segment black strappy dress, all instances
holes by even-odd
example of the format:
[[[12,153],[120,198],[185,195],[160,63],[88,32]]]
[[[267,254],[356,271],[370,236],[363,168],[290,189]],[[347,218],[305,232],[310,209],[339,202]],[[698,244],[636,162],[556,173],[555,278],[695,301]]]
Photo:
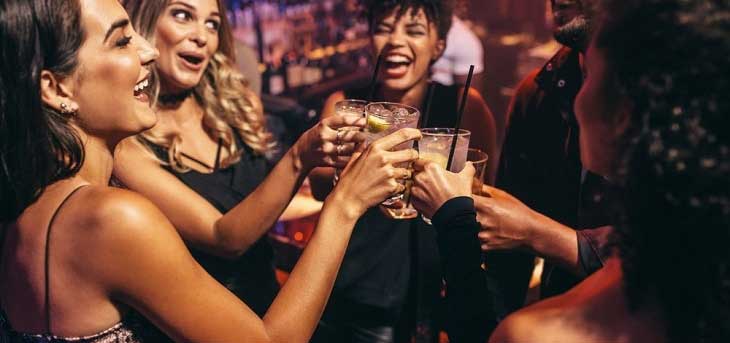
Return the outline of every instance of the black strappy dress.
[[[216,279],[248,305],[259,317],[264,315],[278,293],[279,287],[275,274],[273,254],[273,248],[265,234],[246,253],[236,260],[230,260],[218,257],[189,245],[189,249],[196,260]],[[201,173],[193,170],[182,173],[175,170],[169,166],[163,165],[165,169],[203,197],[222,213],[226,213],[242,201],[262,183],[271,168],[270,162],[263,156],[255,153],[238,135],[234,135],[238,146],[243,148],[243,154],[238,162],[225,168],[218,168],[221,145],[220,140],[215,166],[210,166],[189,156],[186,157],[214,171],[210,173]],[[168,152],[166,148],[143,140],[161,160],[167,160]]]

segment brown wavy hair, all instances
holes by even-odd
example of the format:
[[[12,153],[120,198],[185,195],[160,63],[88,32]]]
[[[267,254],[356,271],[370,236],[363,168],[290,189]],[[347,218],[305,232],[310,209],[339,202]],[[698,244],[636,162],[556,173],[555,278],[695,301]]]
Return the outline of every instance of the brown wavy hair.
[[[222,167],[238,162],[243,150],[235,144],[234,130],[255,153],[263,155],[271,152],[275,146],[273,137],[266,127],[262,102],[254,92],[248,88],[248,84],[244,77],[236,69],[232,31],[225,12],[225,7],[221,0],[216,0],[221,17],[221,24],[218,32],[220,44],[208,65],[200,82],[192,91],[195,98],[204,110],[203,123],[204,128],[213,139],[222,141],[223,147],[229,153],[229,157],[220,162]],[[157,21],[168,6],[169,0],[127,0],[123,2],[135,29],[144,37],[154,44],[154,34]],[[168,148],[168,161],[160,161],[167,164],[177,171],[184,172],[191,169],[183,163],[180,148],[181,139],[179,135],[157,135],[152,129],[140,134],[144,140]],[[159,82],[159,74],[154,70],[155,78]],[[159,96],[159,88],[157,84],[155,94]]]

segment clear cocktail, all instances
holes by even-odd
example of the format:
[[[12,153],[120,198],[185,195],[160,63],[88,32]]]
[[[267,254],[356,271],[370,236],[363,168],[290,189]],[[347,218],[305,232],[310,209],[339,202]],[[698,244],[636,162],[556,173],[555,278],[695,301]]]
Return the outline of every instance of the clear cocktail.
[[[416,128],[420,117],[420,112],[415,108],[402,104],[383,102],[376,102],[366,106],[365,111],[367,118],[367,132],[366,144],[404,128]],[[417,217],[417,212],[407,201],[404,195],[409,193],[410,180],[401,180],[406,186],[406,191],[390,198],[383,202],[381,206],[381,210],[390,217],[396,219],[407,219]],[[413,142],[409,141],[394,148],[393,150],[398,150],[409,149],[413,147]]]

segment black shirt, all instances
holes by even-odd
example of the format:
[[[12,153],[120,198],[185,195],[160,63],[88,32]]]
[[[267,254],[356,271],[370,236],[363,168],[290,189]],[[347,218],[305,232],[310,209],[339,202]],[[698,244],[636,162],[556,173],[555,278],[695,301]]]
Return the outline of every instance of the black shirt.
[[[273,250],[266,235],[248,249],[245,254],[234,261],[215,256],[191,246],[189,248],[194,258],[203,266],[205,270],[242,300],[260,316],[264,315],[277,293],[279,288],[275,275],[273,260]],[[263,181],[270,170],[270,164],[265,157],[257,154],[236,135],[238,146],[244,150],[239,162],[224,168],[215,170],[211,173],[201,173],[193,170],[183,173],[177,171],[164,164],[163,167],[203,197],[222,213],[226,213],[247,197]],[[160,159],[167,160],[167,149],[145,141]]]
[[[434,230],[426,226],[420,218],[409,220],[396,220],[388,218],[377,207],[369,209],[357,222],[336,281],[330,303],[359,303],[389,310],[390,315],[396,316],[406,299],[412,274],[412,261],[413,249],[418,249],[418,260],[413,266],[421,276],[419,279],[424,293],[436,293],[440,290],[441,278]],[[458,107],[459,87],[436,84],[428,123],[422,124],[423,127],[453,127]],[[369,90],[365,88],[345,91],[345,96],[349,99],[366,99]],[[419,110],[423,111],[425,106],[420,106]],[[413,242],[414,235],[418,238]]]
[[[602,178],[583,169],[581,165],[578,138],[578,127],[573,109],[575,98],[582,85],[583,80],[578,51],[563,47],[541,70],[534,71],[521,83],[510,107],[507,132],[503,147],[497,180],[497,186],[515,196],[532,209],[568,226],[580,230],[608,225],[612,222],[610,208],[608,185]],[[500,318],[523,306],[535,255],[516,252],[494,252],[487,255],[487,273],[490,291],[497,314]],[[540,296],[545,297],[563,293],[580,280],[568,272],[547,263],[543,272]],[[584,234],[579,231],[579,250],[582,264],[588,274],[600,267],[600,259],[595,255],[601,250],[590,246],[596,240],[590,239],[593,232],[587,230]]]

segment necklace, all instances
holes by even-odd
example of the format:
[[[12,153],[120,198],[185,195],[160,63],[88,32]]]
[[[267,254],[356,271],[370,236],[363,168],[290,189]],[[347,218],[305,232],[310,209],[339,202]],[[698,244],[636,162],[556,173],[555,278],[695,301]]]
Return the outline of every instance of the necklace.
[[[158,97],[158,102],[161,106],[168,107],[181,103],[185,99],[192,94],[192,89],[188,89],[190,90],[185,90],[179,93],[169,94],[160,94]]]

